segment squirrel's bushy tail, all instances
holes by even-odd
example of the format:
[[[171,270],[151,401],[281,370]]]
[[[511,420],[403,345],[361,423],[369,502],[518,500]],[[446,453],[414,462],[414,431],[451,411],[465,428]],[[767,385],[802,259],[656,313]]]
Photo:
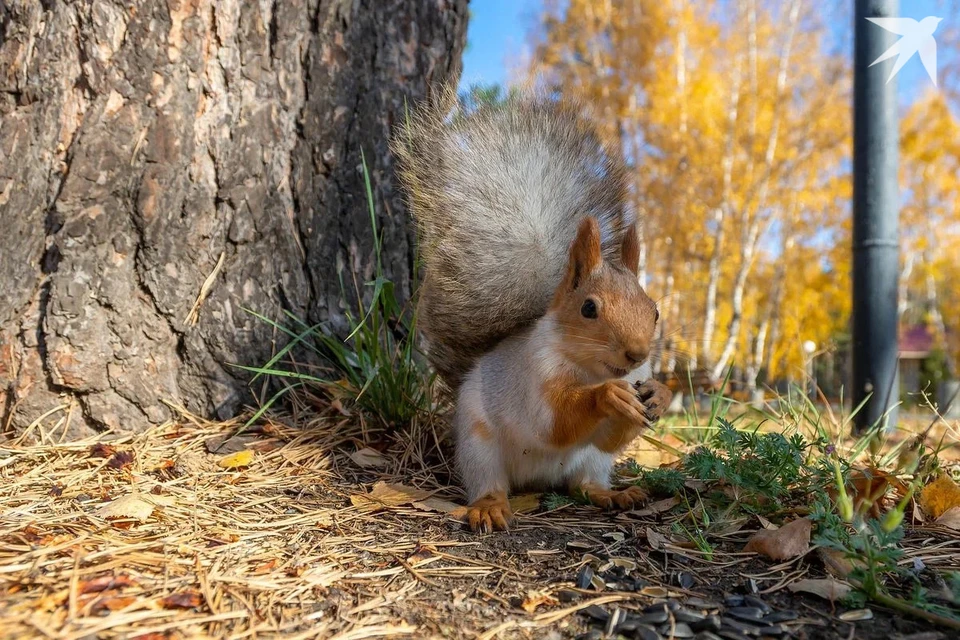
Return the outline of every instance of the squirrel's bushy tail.
[[[502,339],[521,331],[546,313],[553,292],[563,277],[570,245],[584,216],[595,216],[600,223],[605,258],[616,256],[627,225],[625,167],[619,152],[606,148],[575,105],[531,97],[512,97],[499,104],[482,106],[466,116],[451,90],[446,90],[402,124],[392,146],[399,160],[399,174],[420,233],[420,249],[425,269],[419,304],[419,324],[427,340],[428,359],[447,384],[455,390],[474,362]]]

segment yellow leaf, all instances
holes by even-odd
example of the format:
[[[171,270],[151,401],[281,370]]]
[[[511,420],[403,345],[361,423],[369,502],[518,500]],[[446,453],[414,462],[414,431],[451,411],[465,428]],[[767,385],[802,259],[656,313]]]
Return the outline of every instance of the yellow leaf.
[[[226,456],[219,461],[219,466],[226,469],[231,469],[248,466],[251,464],[254,458],[254,451],[246,449]]]
[[[154,510],[154,505],[138,496],[130,494],[107,503],[97,510],[97,514],[104,518],[132,518],[140,521],[144,521],[148,519]]]
[[[540,503],[540,494],[521,494],[508,499],[511,509],[514,513],[532,513],[539,509]]]
[[[938,518],[954,507],[960,506],[960,487],[947,476],[942,476],[927,486],[921,491],[920,500],[921,506],[925,514],[934,519]]]
[[[373,512],[386,507],[397,507],[423,501],[430,497],[431,492],[417,489],[406,485],[387,483],[379,481],[374,486],[371,492],[364,494],[355,494],[351,496],[351,503],[362,511]]]

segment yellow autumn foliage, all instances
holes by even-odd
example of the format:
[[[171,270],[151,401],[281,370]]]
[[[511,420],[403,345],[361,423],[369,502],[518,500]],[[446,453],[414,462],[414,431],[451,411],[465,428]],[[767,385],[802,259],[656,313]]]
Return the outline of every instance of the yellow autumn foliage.
[[[581,95],[608,136],[621,145],[632,169],[634,204],[644,225],[642,276],[654,298],[660,298],[664,340],[670,347],[657,366],[672,367],[679,358],[709,367],[733,364],[746,371],[747,382],[803,378],[807,358],[801,344],[813,340],[820,354],[836,350],[850,329],[852,82],[848,50],[837,45],[825,8],[813,2],[751,0],[568,0],[547,4],[535,34],[530,80],[560,93]],[[947,353],[960,357],[960,232],[960,107],[942,91],[920,97],[903,115],[901,156],[903,265],[902,305],[905,321],[930,323]]]

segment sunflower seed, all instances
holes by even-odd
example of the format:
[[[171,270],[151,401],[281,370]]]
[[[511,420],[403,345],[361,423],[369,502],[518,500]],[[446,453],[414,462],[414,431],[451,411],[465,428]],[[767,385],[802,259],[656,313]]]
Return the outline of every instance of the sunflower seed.
[[[858,610],[851,610],[839,615],[839,619],[845,621],[863,621],[873,619],[873,612],[869,609],[860,609]]]
[[[589,564],[582,566],[578,573],[575,584],[578,589],[588,589],[594,576],[594,570]]]
[[[772,612],[771,607],[764,601],[758,597],[751,595],[746,595],[744,598],[744,604],[760,609],[764,614],[768,614]]]
[[[595,620],[604,623],[606,623],[610,616],[608,612],[598,605],[591,605],[583,609],[584,613]]]
[[[784,610],[771,613],[765,615],[762,621],[769,624],[773,624],[790,621],[797,619],[799,615],[796,611],[790,610]]]
[[[693,638],[695,634],[691,628],[686,623],[677,623],[673,625],[668,624],[660,627],[660,633],[668,638],[682,639]]]
[[[742,606],[728,608],[725,612],[727,615],[732,616],[741,620],[752,621],[758,621],[762,619],[764,615],[763,611],[756,607]]]

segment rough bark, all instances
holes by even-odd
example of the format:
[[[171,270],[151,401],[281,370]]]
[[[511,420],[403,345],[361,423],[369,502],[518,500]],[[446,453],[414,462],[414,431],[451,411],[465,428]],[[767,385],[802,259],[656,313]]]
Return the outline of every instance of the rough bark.
[[[135,430],[170,418],[169,402],[212,417],[233,416],[247,397],[245,375],[230,364],[260,364],[272,353],[273,331],[243,308],[279,319],[284,309],[302,318],[343,324],[338,268],[368,279],[375,258],[360,169],[362,149],[370,166],[384,242],[383,268],[401,292],[409,293],[413,239],[393,177],[387,142],[394,122],[435,83],[456,79],[465,38],[467,0],[79,0],[75,2],[15,0],[0,4],[0,429],[17,432],[42,415],[58,420],[66,437],[77,437],[96,429]]]

